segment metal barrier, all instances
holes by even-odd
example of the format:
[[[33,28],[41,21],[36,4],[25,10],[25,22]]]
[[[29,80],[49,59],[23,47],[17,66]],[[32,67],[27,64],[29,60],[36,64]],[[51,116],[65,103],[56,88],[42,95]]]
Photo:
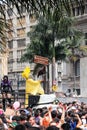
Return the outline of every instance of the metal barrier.
[[[34,95],[30,95],[29,93],[26,94],[29,94],[31,98],[30,97],[30,100],[28,95],[28,99],[26,99],[25,92],[19,92],[21,91],[17,92],[18,93],[14,92],[12,93],[12,97],[11,98],[13,104],[15,101],[19,101],[19,102],[24,104],[27,106],[30,106],[34,104],[32,103],[36,104],[38,102],[39,98],[37,97],[40,95],[36,95],[36,99]],[[87,97],[55,97],[61,102],[65,102],[63,103],[67,102],[71,102],[74,101],[83,102],[87,104]],[[0,93],[0,101],[2,104],[2,96]],[[25,103],[25,99],[26,100],[28,100],[28,104],[26,104]]]
[[[13,92],[11,97],[12,103],[16,101],[19,101],[21,104],[21,102],[25,102],[25,93],[17,92],[18,93],[14,92]],[[2,102],[2,94],[0,94],[0,102]]]
[[[78,101],[79,103],[83,102],[87,104],[87,97],[57,97],[57,99],[61,102],[66,103],[64,102],[69,102]]]

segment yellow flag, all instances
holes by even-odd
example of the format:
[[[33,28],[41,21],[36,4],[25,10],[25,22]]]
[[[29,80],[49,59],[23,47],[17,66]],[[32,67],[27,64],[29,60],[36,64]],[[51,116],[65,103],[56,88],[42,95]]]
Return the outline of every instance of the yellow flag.
[[[28,78],[30,74],[30,68],[28,67],[26,67],[22,73],[22,77],[26,79],[28,79]]]

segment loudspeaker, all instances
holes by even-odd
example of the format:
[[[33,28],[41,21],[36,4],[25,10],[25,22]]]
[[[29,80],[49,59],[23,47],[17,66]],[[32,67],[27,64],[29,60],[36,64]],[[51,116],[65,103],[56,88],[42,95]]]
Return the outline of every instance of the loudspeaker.
[[[31,108],[36,105],[38,104],[40,97],[39,95],[29,95],[28,102],[28,106]]]

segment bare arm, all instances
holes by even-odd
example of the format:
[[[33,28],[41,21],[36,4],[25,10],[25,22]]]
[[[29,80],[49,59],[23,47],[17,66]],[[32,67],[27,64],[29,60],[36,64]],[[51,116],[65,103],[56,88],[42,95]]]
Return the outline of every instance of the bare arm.
[[[62,108],[62,113],[61,118],[59,122],[58,127],[59,129],[61,126],[61,124],[63,124],[65,120],[65,107],[64,106],[60,106],[61,110]]]
[[[82,124],[82,122],[78,114],[76,114],[77,119],[78,117],[78,122],[76,126],[77,127],[81,126]]]

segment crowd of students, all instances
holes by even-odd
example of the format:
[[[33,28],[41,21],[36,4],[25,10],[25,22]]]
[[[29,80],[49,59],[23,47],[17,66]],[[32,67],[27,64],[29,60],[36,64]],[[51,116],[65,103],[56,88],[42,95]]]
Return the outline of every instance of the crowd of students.
[[[58,106],[55,111],[52,107],[51,105],[49,108],[43,107],[45,108],[38,109],[33,111],[33,109],[28,107],[26,108],[25,109],[24,105],[20,104],[19,108],[15,109],[14,109],[13,105],[9,104],[7,106],[5,112],[3,109],[2,104],[0,104],[0,130],[87,130],[87,104],[86,104],[82,102],[80,103],[77,101],[67,103],[57,102],[57,106]]]

